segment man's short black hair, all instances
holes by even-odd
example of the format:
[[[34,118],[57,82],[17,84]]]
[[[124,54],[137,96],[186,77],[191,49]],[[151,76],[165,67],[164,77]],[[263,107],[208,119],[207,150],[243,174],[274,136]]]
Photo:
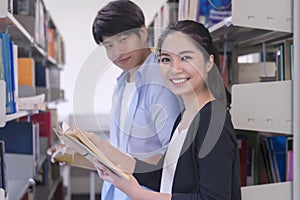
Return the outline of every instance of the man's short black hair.
[[[97,15],[94,20],[93,25],[93,36],[97,44],[103,43],[103,36],[109,37],[129,30],[136,29],[140,28],[145,25],[145,18],[141,8],[132,2],[128,0],[114,0],[116,1],[111,1],[100,10],[98,11]]]

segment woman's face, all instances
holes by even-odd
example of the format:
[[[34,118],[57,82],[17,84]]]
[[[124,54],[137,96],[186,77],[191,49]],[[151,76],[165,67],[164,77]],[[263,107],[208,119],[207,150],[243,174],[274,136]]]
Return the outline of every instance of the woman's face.
[[[182,95],[180,96],[198,94],[207,89],[205,82],[208,72],[211,68],[213,64],[213,60],[214,59],[210,58],[209,62],[205,61],[203,53],[193,44],[192,40],[188,39],[187,36],[179,32],[175,32],[167,36],[162,44],[160,60],[160,65],[161,73],[167,86],[177,95]]]

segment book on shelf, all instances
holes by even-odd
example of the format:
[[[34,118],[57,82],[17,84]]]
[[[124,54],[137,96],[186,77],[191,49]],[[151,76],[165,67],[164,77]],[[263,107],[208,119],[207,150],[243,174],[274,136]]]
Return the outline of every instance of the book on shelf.
[[[198,21],[202,23],[208,28],[231,16],[232,15],[231,10],[231,0],[222,0],[224,1],[216,0],[199,0],[199,10],[197,18],[194,18]]]
[[[47,139],[46,140],[45,146],[46,144],[46,149],[50,147],[53,143],[53,135],[54,133],[52,129],[53,125],[51,124],[52,122],[51,111],[49,110],[45,110],[47,111],[40,112],[36,114],[31,115],[30,117],[30,121],[38,124],[39,126],[39,132],[40,142],[42,138],[43,139]],[[20,118],[19,121],[28,121],[27,116]],[[43,148],[45,148],[44,146]]]
[[[13,10],[13,14],[18,14],[23,15],[34,16],[35,14],[35,4],[36,0],[14,0],[12,6]]]
[[[50,71],[48,67],[42,64],[38,63],[36,63],[35,68],[35,80],[36,94],[45,94],[45,101],[50,101],[50,73],[49,73]]]
[[[42,1],[43,0],[36,0],[35,9],[35,32],[34,37],[37,44],[43,48],[47,47],[46,46],[46,30],[45,26],[46,16],[46,12],[45,7]]]
[[[1,45],[2,52],[3,70],[3,79],[6,83],[6,114],[11,114],[16,112],[16,106],[14,98],[14,72],[13,59],[14,61],[12,46],[13,48],[13,43],[10,39],[10,35],[4,33],[0,33],[0,37],[2,42],[2,47]]]
[[[229,78],[230,74],[229,69],[229,64],[228,55],[223,56],[225,55],[224,54],[220,54],[218,55],[219,65],[219,70],[224,83],[226,88],[230,88],[229,85]]]
[[[19,76],[18,77],[19,93],[19,97],[25,97],[32,96],[36,94],[35,83],[35,62],[33,58],[18,58],[18,72]]]
[[[272,146],[273,154],[275,159],[275,165],[278,170],[278,177],[280,182],[282,182],[286,181],[286,176],[285,178],[286,170],[287,170],[286,167],[287,166],[286,157],[287,145],[286,147],[287,136],[274,136],[269,138],[270,142],[270,143]]]
[[[287,162],[286,167],[286,180],[289,181],[293,181],[293,137],[288,137],[286,141],[286,164]]]
[[[3,55],[3,51],[2,48],[3,50],[2,42],[3,44],[2,39],[0,36],[0,80],[4,80],[4,66]]]
[[[177,21],[178,19],[178,2],[166,2],[163,6],[163,14],[162,12],[163,18],[162,28],[168,27],[171,24]]]
[[[65,50],[64,43],[63,39],[61,35],[57,34],[55,38],[55,49],[56,59],[58,64],[64,64],[65,62],[65,53],[64,48]],[[63,65],[58,65],[58,67],[62,69],[63,67]]]
[[[246,186],[247,184],[247,138],[244,136],[238,136],[237,138],[237,142],[239,151],[240,161],[240,182],[241,186]]]
[[[284,72],[285,78],[285,80],[292,80],[292,73],[293,75],[292,66],[292,62],[293,58],[292,55],[293,47],[292,49],[293,39],[288,39],[284,41],[284,55],[283,53],[284,59],[284,66],[285,74]]]
[[[33,86],[35,85],[35,62],[33,58],[29,58],[29,57],[27,58],[18,58],[19,73],[20,75],[18,80],[18,84],[20,85],[24,85]]]
[[[5,152],[11,154],[19,154],[32,155],[33,159],[34,162],[32,166],[36,166],[37,165],[40,153],[39,152],[39,127],[35,123],[29,122],[22,122],[10,121],[6,123],[6,126],[0,129],[0,140],[3,140],[5,143]]]
[[[200,0],[181,0],[183,1],[179,1],[178,10],[178,19],[181,20],[197,20],[199,5]]]
[[[48,28],[47,32],[48,50],[48,56],[49,56],[54,59],[56,59],[55,46],[55,29],[51,28]]]
[[[294,59],[293,50],[293,39],[290,38],[283,41],[283,42],[279,44],[278,49],[278,53],[276,58],[277,70],[277,80],[293,80],[293,57]]]
[[[18,46],[14,44],[13,45],[13,67],[14,75],[13,73],[14,81],[14,90],[13,88],[14,94],[15,110],[17,112],[19,111],[18,106],[19,91],[18,82],[18,75],[19,77],[18,72]]]
[[[10,41],[9,45],[10,45],[9,51],[10,57],[10,71],[11,81],[12,97],[11,101],[12,111],[14,113],[18,112],[17,111],[16,94],[16,86],[15,84],[19,81],[15,80],[17,77],[16,78],[15,67],[14,61],[15,62],[14,50],[14,46],[15,46],[13,41]]]
[[[262,166],[261,164],[263,161],[262,162],[260,143],[261,138],[259,133],[256,131],[252,131],[242,130],[236,129],[236,131],[238,138],[245,140],[246,145],[246,153],[244,153],[240,154],[240,158],[243,163],[246,159],[246,184],[247,186],[261,184],[261,174],[260,170]],[[245,166],[241,165],[242,169],[243,168]],[[246,158],[243,157],[246,156]],[[243,169],[240,170],[243,171]]]
[[[57,135],[73,152],[65,148],[64,147],[55,152],[54,158],[58,161],[65,162],[70,165],[88,169],[96,169],[93,167],[94,159],[100,162],[107,167],[113,172],[119,176],[128,179],[127,173],[133,173],[135,166],[135,159],[129,155],[120,151],[116,148],[112,146],[109,142],[104,140],[96,134],[88,132],[85,132],[77,128],[72,128],[67,124],[63,122],[62,128],[54,128],[54,130]],[[74,152],[80,153],[76,155]]]

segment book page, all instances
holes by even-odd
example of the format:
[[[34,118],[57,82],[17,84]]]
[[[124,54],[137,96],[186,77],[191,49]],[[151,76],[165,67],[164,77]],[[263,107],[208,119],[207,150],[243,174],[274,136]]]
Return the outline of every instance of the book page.
[[[80,154],[86,159],[90,161],[93,165],[95,159],[102,163],[112,171],[121,177],[128,179],[129,178],[126,172],[132,173],[135,167],[135,160],[130,156],[120,151],[113,147],[108,143],[103,140],[95,134],[82,132],[81,130],[68,128],[68,125],[63,125],[63,129],[59,128],[54,129],[59,138],[63,140],[67,146],[74,150]],[[70,157],[67,156],[65,162],[70,163]],[[72,166],[73,164],[76,158],[74,158],[71,164]],[[96,145],[93,143],[95,141]],[[58,158],[61,159],[62,157]]]

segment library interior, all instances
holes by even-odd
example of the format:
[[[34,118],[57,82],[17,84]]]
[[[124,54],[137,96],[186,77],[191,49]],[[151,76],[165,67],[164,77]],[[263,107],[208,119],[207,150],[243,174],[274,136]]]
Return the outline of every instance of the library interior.
[[[112,117],[115,117],[113,97],[117,82],[122,71],[109,58],[106,45],[96,44],[92,29],[93,21],[99,10],[112,1],[82,0],[73,1],[69,0],[0,0],[0,200],[86,200],[101,199],[103,183],[93,163],[96,158],[122,178],[129,179],[128,173],[132,173],[136,161],[130,153],[121,151],[109,143]],[[242,200],[300,200],[300,39],[300,2],[296,0],[251,0],[130,0],[142,9],[145,16],[145,26],[147,30],[147,44],[154,53],[161,35],[166,28],[180,20],[191,20],[201,23],[208,29],[218,54],[219,69],[224,85],[230,96],[231,102],[229,111],[236,136],[240,164],[239,173]],[[62,143],[65,145],[55,150],[56,162],[52,162],[55,156],[46,154],[49,149]],[[122,163],[122,168],[117,167]]]

